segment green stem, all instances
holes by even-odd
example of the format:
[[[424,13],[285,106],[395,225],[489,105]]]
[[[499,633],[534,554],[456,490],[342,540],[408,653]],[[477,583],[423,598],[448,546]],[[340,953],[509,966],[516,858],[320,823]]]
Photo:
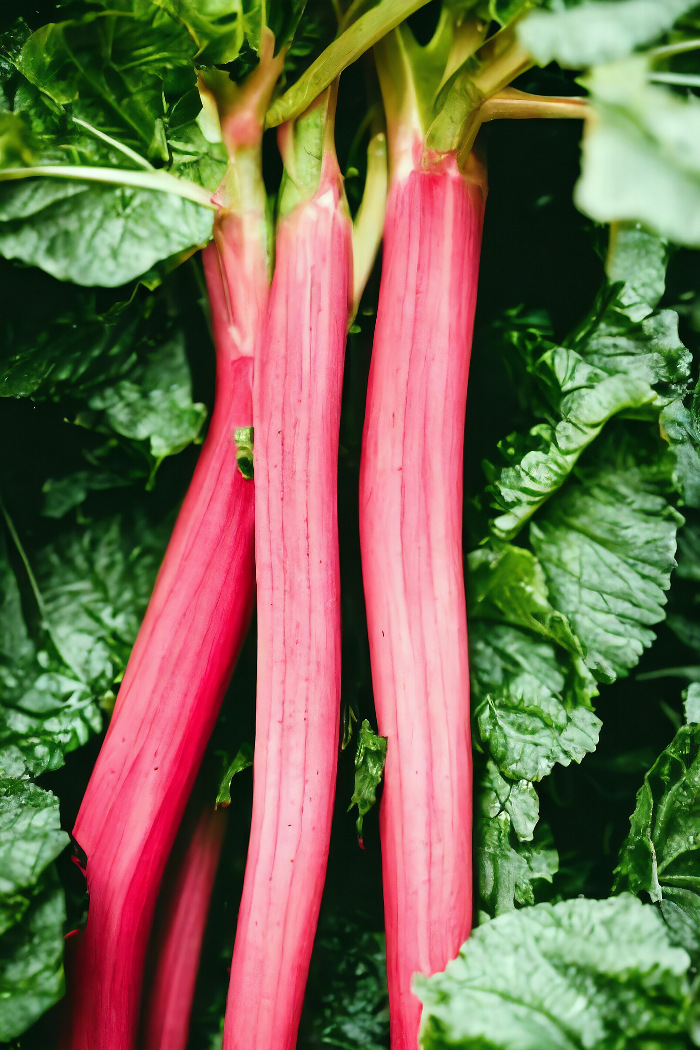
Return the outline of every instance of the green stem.
[[[410,15],[426,4],[428,0],[382,0],[379,4],[360,17],[340,35],[306,71],[292,87],[271,106],[267,113],[266,128],[275,127],[298,116],[306,110],[320,93],[331,84],[342,71]]]
[[[648,56],[651,62],[667,58],[679,54],[688,52],[700,48],[700,39],[696,38],[693,39],[663,46],[651,51]]]
[[[371,272],[382,237],[386,207],[388,184],[387,151],[386,135],[381,130],[371,138],[368,148],[367,173],[363,197],[353,227],[353,308],[351,321],[355,317],[363,293]]]
[[[141,167],[149,171],[157,170],[148,161],[135,151],[81,119],[73,117],[73,123],[77,124],[83,127],[96,137],[115,148]]]
[[[581,97],[555,96],[538,96],[507,87],[485,101],[480,110],[481,123],[497,119],[563,118],[582,119],[590,112],[588,100]]]
[[[191,201],[201,206],[216,210],[216,204],[212,202],[210,193],[200,185],[161,171],[137,171],[85,166],[42,165],[33,167],[0,169],[0,182],[35,177],[48,177],[72,179],[116,185],[129,186],[153,191],[169,193]]]

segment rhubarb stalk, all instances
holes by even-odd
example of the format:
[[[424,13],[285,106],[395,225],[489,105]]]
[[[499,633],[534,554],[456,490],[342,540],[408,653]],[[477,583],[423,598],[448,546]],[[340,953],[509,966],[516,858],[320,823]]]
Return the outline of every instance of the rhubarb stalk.
[[[370,372],[360,474],[360,536],[373,682],[379,734],[388,738],[384,788],[380,813],[392,1050],[416,1050],[421,1005],[410,989],[413,973],[432,974],[445,968],[470,933],[472,904],[472,800],[467,629],[462,557],[462,478],[465,408],[486,185],[485,171],[472,154],[461,163],[456,150],[443,151],[426,146],[409,83],[400,97],[404,41],[396,34],[379,55],[380,80],[387,107],[391,179],[384,238],[382,277]]]
[[[163,915],[162,934],[157,947],[156,969],[150,994],[142,1050],[186,1050],[189,1032],[189,1025],[198,968],[211,895],[226,828],[226,811],[215,808],[211,800],[201,811],[190,840],[179,864]]]
[[[72,1050],[130,1050],[135,1045],[145,955],[163,871],[224,694],[249,625],[254,599],[254,488],[235,437],[243,432],[248,447],[252,422],[252,359],[267,305],[268,279],[265,195],[261,174],[261,143],[264,112],[281,66],[268,39],[259,65],[243,89],[236,89],[222,73],[217,86],[222,114],[221,129],[231,160],[218,199],[215,239],[203,253],[212,317],[217,364],[215,405],[208,434],[177,521],[148,608],[121,685],[112,720],[77,817],[74,836],[83,860],[90,899],[87,925],[76,948],[69,978],[70,997],[64,1020],[62,1047]]]
[[[256,357],[254,389],[258,648],[257,710],[252,827],[232,965],[223,1041],[224,1050],[294,1050],[325,875],[333,809],[338,743],[341,657],[340,592],[337,522],[337,462],[345,342],[352,299],[352,229],[333,143],[334,89],[329,89],[296,123],[281,126],[278,139],[285,164],[267,330]]]

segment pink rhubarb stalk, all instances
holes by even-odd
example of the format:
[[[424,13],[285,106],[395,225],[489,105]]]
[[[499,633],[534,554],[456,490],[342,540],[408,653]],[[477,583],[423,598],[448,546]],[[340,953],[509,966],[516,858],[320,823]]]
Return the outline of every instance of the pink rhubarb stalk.
[[[197,974],[211,895],[226,828],[227,813],[209,803],[202,811],[180,863],[165,908],[162,927],[163,933],[158,943],[156,969],[149,999],[142,1050],[186,1050]]]
[[[416,135],[397,143],[390,130],[390,160],[393,170],[385,225],[382,278],[370,373],[360,478],[360,533],[374,693],[379,733],[389,739],[380,816],[392,1049],[417,1050],[421,1004],[411,991],[412,974],[441,972],[470,934],[472,906],[472,801],[467,630],[462,555],[462,476],[465,408],[485,193],[485,175],[472,156],[463,172],[454,153],[431,152]]]
[[[294,1050],[325,876],[333,810],[338,742],[341,653],[339,560],[337,526],[337,464],[344,352],[352,291],[351,225],[333,145],[333,96],[327,91],[294,126],[282,126],[280,140],[285,166],[268,323],[255,368],[256,546],[258,630],[257,715],[252,828],[232,966],[223,1040],[224,1050]]]
[[[87,860],[85,870],[90,898],[87,926],[77,945],[69,975],[69,998],[61,1044],[64,1050],[132,1050],[135,1044],[145,955],[163,871],[224,694],[249,625],[254,599],[254,487],[237,466],[236,430],[252,427],[252,358],[267,306],[268,280],[264,187],[260,176],[262,121],[282,61],[270,57],[262,61],[243,91],[237,91],[223,74],[226,109],[221,128],[232,162],[219,194],[223,203],[215,224],[215,240],[203,254],[211,307],[217,363],[215,408],[197,466],[177,521],[148,608],[121,685],[112,720],[87,789],[73,833]]]

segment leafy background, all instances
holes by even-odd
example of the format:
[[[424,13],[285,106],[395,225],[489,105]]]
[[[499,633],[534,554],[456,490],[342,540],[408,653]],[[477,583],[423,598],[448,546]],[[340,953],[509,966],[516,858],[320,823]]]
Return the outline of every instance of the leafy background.
[[[574,122],[501,122],[483,130],[490,180],[467,420],[465,550],[470,552],[470,606],[479,810],[477,873],[483,950],[493,958],[504,919],[513,924],[509,944],[520,937],[516,907],[607,896],[615,885],[659,902],[677,941],[695,956],[693,857],[659,839],[661,869],[649,864],[647,831],[671,769],[691,811],[697,762],[688,751],[682,691],[700,680],[700,639],[696,625],[700,575],[700,526],[691,399],[678,396],[696,384],[700,326],[700,262],[688,248],[671,251],[664,289],[665,248],[648,238],[607,283],[603,264],[609,234],[575,209],[571,196],[579,171],[580,128]],[[75,288],[36,269],[0,259],[0,320],[3,543],[0,553],[0,1022],[9,1033],[50,1005],[59,990],[61,937],[85,916],[84,886],[65,846],[174,515],[186,488],[213,399],[214,366],[198,259],[110,289]],[[362,851],[348,806],[353,793],[356,728],[352,743],[342,751],[329,870],[299,1046],[387,1047],[388,1017],[383,962],[380,850],[376,806],[364,818]],[[347,729],[374,717],[360,575],[356,499],[364,398],[378,288],[378,270],[369,284],[348,346],[340,454],[340,505],[344,640],[343,703]],[[233,778],[227,840],[213,898],[193,1016],[190,1046],[213,1050],[219,1037],[253,796],[249,772]],[[593,402],[584,436],[567,461],[563,488],[528,521],[488,526],[522,505],[523,455],[553,455],[562,418],[573,432]],[[203,769],[205,784],[254,732],[255,631],[244,649]],[[338,150],[352,208],[357,206],[362,167],[356,137],[365,79],[354,67],[342,79],[337,126]],[[553,65],[525,74],[518,85],[537,93],[580,93],[573,76]],[[2,7],[2,31],[23,15],[33,28],[66,15],[64,7],[12,1]],[[29,1050],[53,1046],[57,1020],[55,1007],[9,1046]],[[681,996],[679,955],[659,941],[658,962],[672,1004]],[[679,450],[674,459],[659,436],[658,411],[649,409],[651,387],[669,404],[664,429]],[[623,916],[608,908],[611,937],[644,922],[630,906]],[[627,574],[628,592],[612,596],[604,589],[612,561]],[[411,21],[419,38],[428,39],[437,14],[431,4]],[[272,140],[265,147],[266,178],[274,187],[280,169]],[[672,1025],[658,1036],[666,1047],[691,1045]],[[158,138],[129,142],[157,162]],[[610,524],[630,520],[625,543],[612,543]],[[680,534],[679,568],[672,565],[679,508],[687,523]],[[646,284],[620,290],[619,280],[648,270]],[[613,977],[603,999],[614,1014],[617,994]],[[647,780],[630,836],[629,819],[646,773]],[[534,909],[523,922],[546,924],[549,913]],[[616,619],[589,614],[615,601]]]

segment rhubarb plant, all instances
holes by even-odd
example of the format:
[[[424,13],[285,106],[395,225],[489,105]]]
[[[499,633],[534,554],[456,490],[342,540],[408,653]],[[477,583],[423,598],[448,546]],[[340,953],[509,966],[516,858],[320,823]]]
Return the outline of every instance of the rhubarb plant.
[[[147,1042],[194,1045],[400,1047],[509,1045],[685,1046],[697,1039],[692,968],[698,944],[693,864],[696,692],[699,468],[696,207],[697,14],[690,0],[542,3],[311,3],[77,2],[4,14],[0,76],[0,380],[4,417],[0,758],[2,762],[0,1037],[24,1049],[54,1045],[58,1021],[46,1009],[63,995],[61,935],[65,932],[69,995],[60,1009],[63,1046],[134,1046],[140,996],[152,978],[145,953],[159,885],[207,740],[230,753],[256,729],[253,794],[246,778],[223,785],[230,830],[212,883],[220,837],[194,836],[189,868],[197,908],[170,907]],[[245,633],[253,599],[253,516],[259,617],[220,718],[216,715]],[[56,800],[89,889],[65,851]],[[139,631],[158,563],[176,521],[150,605]],[[257,642],[257,710],[251,706]],[[383,257],[372,269],[383,222]]]

